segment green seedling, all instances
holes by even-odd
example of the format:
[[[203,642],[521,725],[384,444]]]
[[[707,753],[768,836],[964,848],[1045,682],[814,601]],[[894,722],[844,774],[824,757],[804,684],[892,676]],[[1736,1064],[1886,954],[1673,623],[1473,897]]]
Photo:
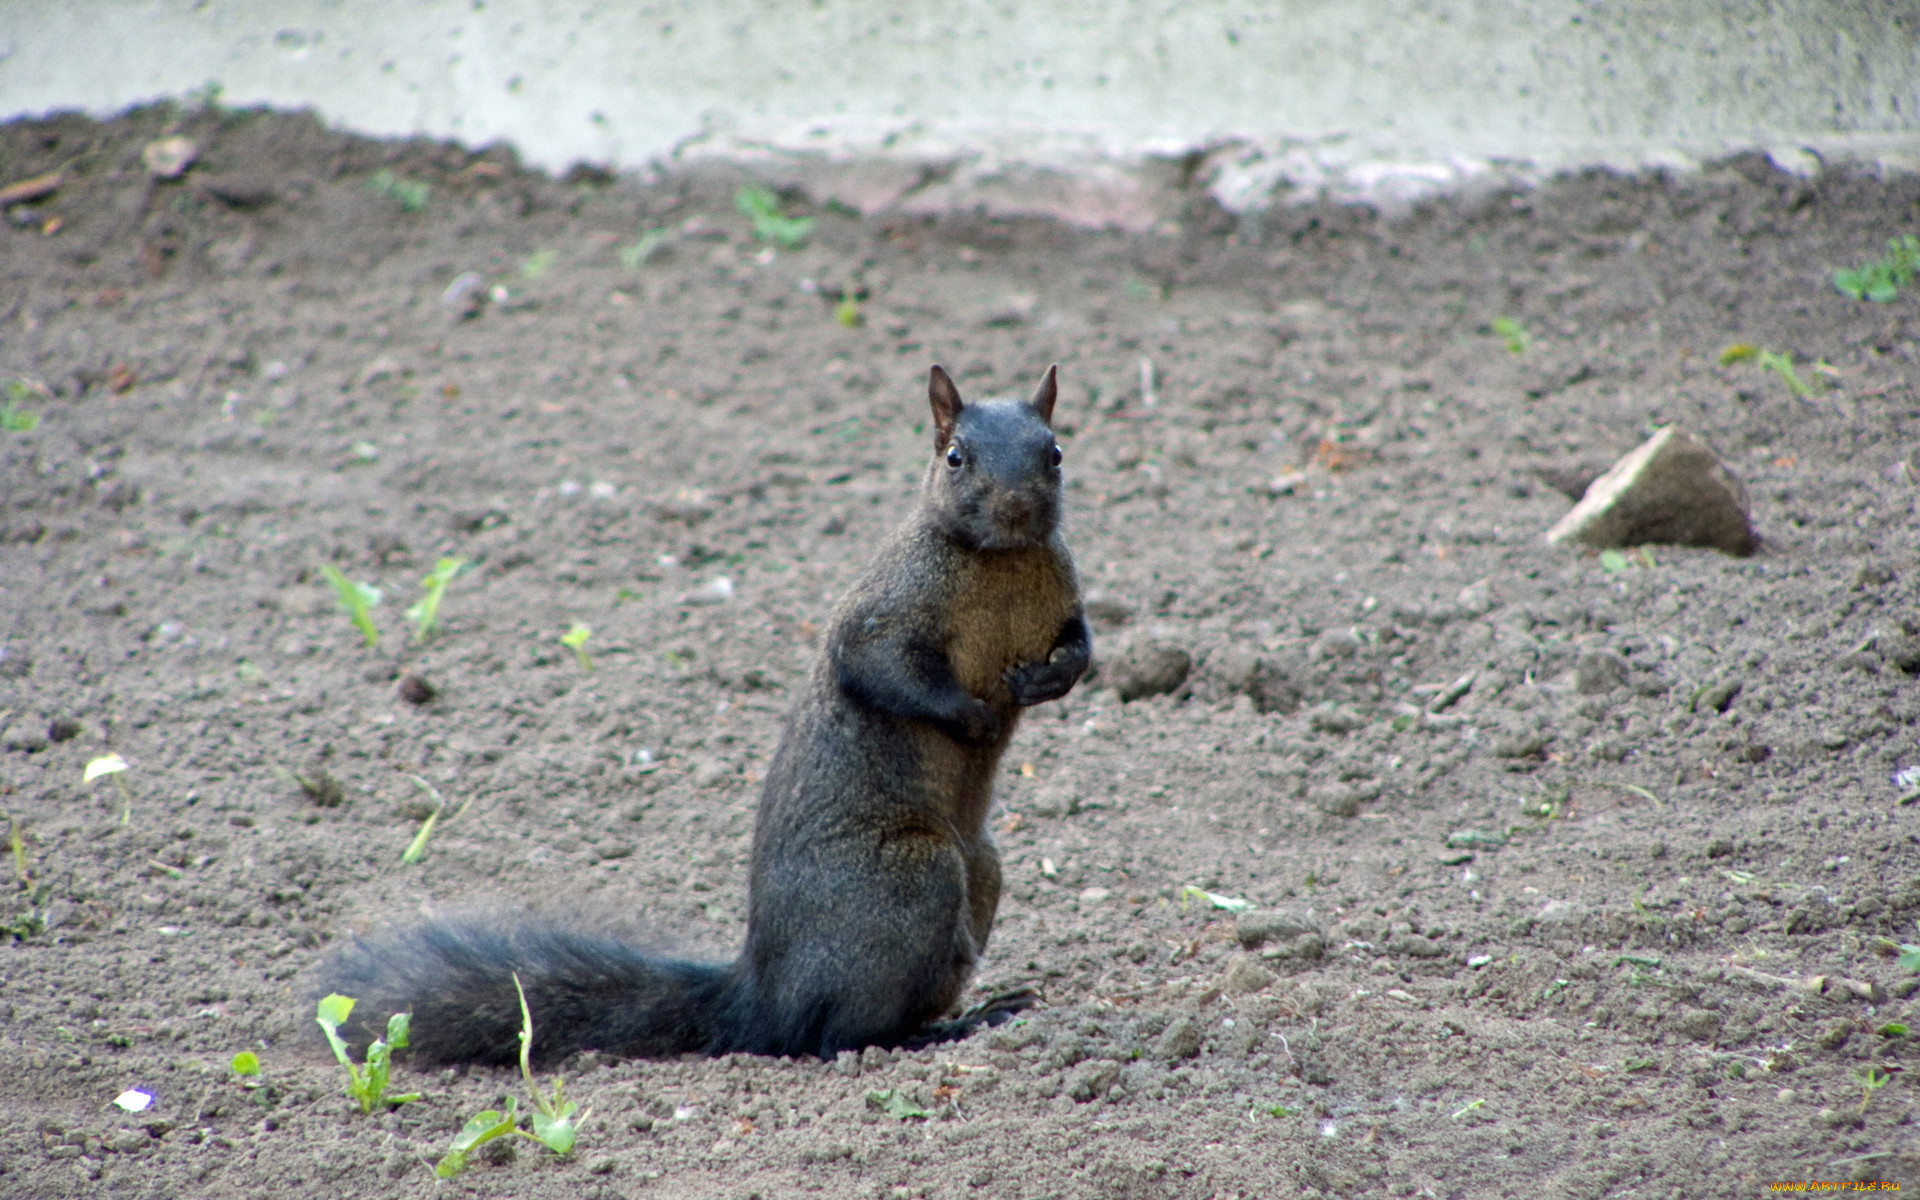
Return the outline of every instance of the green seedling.
[[[1732,344],[1725,348],[1718,357],[1718,364],[1723,368],[1740,362],[1751,361],[1758,358],[1761,352],[1757,346],[1742,342]]]
[[[427,206],[432,191],[427,183],[401,178],[389,169],[382,169],[369,180],[369,188],[376,193],[394,199],[403,211],[411,214],[423,211]]]
[[[932,1111],[922,1108],[896,1089],[867,1091],[865,1098],[867,1106],[877,1110],[897,1120],[930,1119],[935,1115]]]
[[[1904,943],[1899,946],[1900,952],[1897,961],[1898,966],[1904,970],[1911,972],[1920,972],[1920,945]],[[18,845],[16,834],[16,846]]]
[[[848,294],[836,307],[834,311],[836,323],[845,328],[856,328],[865,323],[859,302],[854,296]]]
[[[1908,1026],[1903,1023],[1891,1022],[1881,1026],[1877,1030],[1878,1035],[1887,1038],[1904,1037],[1908,1035],[1910,1031]]]
[[[1774,371],[1794,393],[1804,399],[1811,400],[1817,397],[1817,391],[1797,374],[1792,354],[1761,351],[1757,357],[1760,368]],[[1816,369],[1825,364],[1815,363]]]
[[[261,1072],[260,1062],[256,1054],[250,1051],[241,1051],[233,1056],[229,1064],[232,1071],[237,1075],[248,1078],[257,1077]]]
[[[129,787],[120,776],[128,770],[128,765],[122,757],[116,753],[110,752],[89,761],[84,769],[83,784],[90,784],[101,777],[111,777],[123,800],[122,825],[130,824],[132,799]]]
[[[1836,269],[1833,279],[1836,290],[1854,299],[1883,303],[1893,300],[1900,289],[1920,274],[1920,237],[1906,235],[1889,241],[1887,254],[1879,259],[1851,269]]]
[[[24,380],[11,380],[5,386],[5,402],[0,407],[0,430],[16,433],[30,432],[39,425],[40,418],[38,414],[18,407],[21,401],[36,395],[44,395],[44,390]]]
[[[513,976],[524,1022],[519,1034],[521,1071],[534,1100],[536,1110],[530,1119],[534,1129],[530,1136],[561,1156],[570,1153],[575,1145],[578,1103],[563,1100],[561,1077],[555,1076],[551,1098],[536,1084],[530,1068],[530,1053],[534,1027],[521,983],[516,972]],[[589,1114],[583,1112],[577,1120],[584,1121]]]
[[[485,1110],[469,1119],[454,1139],[449,1150],[436,1165],[435,1173],[438,1178],[450,1179],[462,1172],[468,1164],[469,1155],[482,1144],[517,1132],[517,1099],[510,1097],[501,1110]]]
[[[1504,316],[1493,319],[1490,326],[1493,334],[1502,338],[1508,351],[1515,355],[1520,355],[1530,347],[1531,338],[1519,321],[1513,318]]]
[[[1858,1071],[1863,1088],[1863,1098],[1858,1112],[1863,1116],[1871,1103],[1876,1092],[1892,1081],[1893,1076],[1890,1070],[1871,1063]]]
[[[584,648],[592,633],[590,627],[575,620],[570,626],[567,632],[560,636],[560,642],[573,652],[582,668],[589,672],[595,670],[595,664]]]
[[[1304,1111],[1304,1107],[1287,1105],[1283,1103],[1276,1103],[1262,1110],[1268,1115],[1275,1118],[1285,1118],[1299,1115]]]
[[[1237,915],[1253,908],[1251,902],[1244,899],[1209,892],[1201,888],[1189,885],[1182,888],[1180,895],[1182,907],[1186,906],[1189,900],[1200,900],[1212,907]]]
[[[353,1063],[346,1044],[339,1034],[339,1028],[348,1020],[356,1000],[336,993],[328,995],[318,1003],[316,1021],[321,1027],[336,1057],[348,1072],[347,1093],[358,1102],[363,1112],[370,1114],[376,1104],[395,1106],[421,1099],[419,1092],[390,1096],[385,1093],[389,1080],[391,1051],[407,1047],[410,1019],[407,1013],[394,1013],[389,1020],[385,1038],[376,1040],[367,1048],[364,1066]]]
[[[404,611],[405,618],[415,625],[415,640],[424,643],[437,625],[437,613],[447,587],[466,567],[468,560],[463,557],[455,556],[439,558],[433,571],[423,581],[425,592],[422,598]]]
[[[436,807],[424,820],[419,831],[402,855],[403,865],[415,865],[423,860],[430,835],[447,809],[447,803],[438,791],[430,783],[416,775],[408,775],[409,779],[433,799]],[[473,801],[470,797],[459,809],[445,818],[450,821],[462,815]]]
[[[17,881],[24,888],[31,888],[32,882],[28,867],[22,831],[22,818],[12,814],[7,814],[9,830],[9,844],[13,859]]]
[[[521,268],[521,276],[529,281],[538,279],[546,273],[557,259],[557,252],[550,249],[542,249],[536,251],[526,259]]]
[[[1451,1120],[1458,1120],[1465,1116],[1482,1108],[1487,1103],[1483,1097],[1469,1102],[1449,1115]]]
[[[6,925],[0,928],[0,932],[17,939],[32,937],[46,932],[47,912],[52,892],[52,883],[42,882],[29,891],[27,910],[17,915]]]
[[[1610,548],[1601,551],[1598,560],[1602,568],[1610,574],[1615,574],[1635,566],[1651,568],[1658,564],[1649,548],[1642,546],[1628,552]]]
[[[804,243],[815,223],[812,217],[786,217],[781,211],[778,196],[768,188],[742,187],[736,195],[736,207],[752,220],[755,237],[761,242],[781,249],[794,250]]]
[[[658,251],[665,246],[671,235],[666,229],[654,228],[643,232],[638,240],[617,250],[618,258],[622,266],[630,270],[637,269],[649,262]]]
[[[353,625],[364,637],[366,646],[370,648],[378,644],[379,633],[371,617],[371,609],[379,605],[383,592],[369,584],[353,582],[331,564],[323,564],[320,569],[334,590],[340,606],[348,614]]]
[[[530,1052],[534,1025],[518,974],[513,976],[522,1011],[520,1066],[527,1085],[534,1098],[535,1110],[531,1116],[532,1132],[517,1128],[517,1098],[510,1098],[500,1110],[485,1110],[467,1121],[435,1169],[436,1177],[450,1179],[465,1169],[472,1151],[486,1142],[515,1133],[536,1141],[562,1156],[571,1152],[576,1141],[577,1125],[590,1115],[590,1111],[577,1115],[579,1105],[562,1097],[562,1081],[556,1077],[550,1099],[536,1083],[530,1068]]]

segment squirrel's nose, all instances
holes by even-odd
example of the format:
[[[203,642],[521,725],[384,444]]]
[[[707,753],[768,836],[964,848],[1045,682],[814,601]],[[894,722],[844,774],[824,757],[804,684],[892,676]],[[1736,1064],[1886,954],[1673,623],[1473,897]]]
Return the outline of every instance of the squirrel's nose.
[[[1021,494],[1011,494],[998,497],[994,506],[994,514],[997,523],[1009,528],[1023,527],[1031,522],[1035,513],[1035,507],[1031,499]]]

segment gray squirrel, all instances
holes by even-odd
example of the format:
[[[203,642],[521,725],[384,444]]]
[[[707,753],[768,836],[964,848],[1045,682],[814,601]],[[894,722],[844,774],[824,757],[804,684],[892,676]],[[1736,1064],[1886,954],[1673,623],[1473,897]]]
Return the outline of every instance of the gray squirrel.
[[[937,364],[928,382],[935,443],[916,510],[883,545],[832,614],[821,653],[792,708],[764,783],[751,852],[747,941],[731,964],[659,958],[627,943],[550,923],[442,920],[351,944],[324,967],[323,989],[356,997],[364,1014],[412,1011],[412,1053],[432,1061],[509,1063],[519,1056],[517,974],[534,1020],[533,1054],[549,1060],[585,1048],[626,1056],[743,1052],[830,1057],[843,1050],[942,1041],[1003,1020],[1034,1000],[1017,992],[947,1021],[988,940],[1001,889],[1000,860],[984,827],[995,771],[1023,709],[1066,695],[1089,666],[1091,646],[1075,569],[1060,533],[1062,453],[1051,429],[1058,370],[1050,365],[1032,398],[966,403]]]

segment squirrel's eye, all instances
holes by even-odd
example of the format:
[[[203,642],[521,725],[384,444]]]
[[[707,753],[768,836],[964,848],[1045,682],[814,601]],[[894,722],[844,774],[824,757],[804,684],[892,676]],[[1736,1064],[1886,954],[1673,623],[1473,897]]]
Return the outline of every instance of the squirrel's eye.
[[[963,455],[957,446],[950,446],[946,455],[946,461],[949,467],[957,469],[963,464]]]
[[[1051,454],[1051,464],[1057,467],[1062,463],[1063,457],[1063,451],[1057,443],[1052,447]]]

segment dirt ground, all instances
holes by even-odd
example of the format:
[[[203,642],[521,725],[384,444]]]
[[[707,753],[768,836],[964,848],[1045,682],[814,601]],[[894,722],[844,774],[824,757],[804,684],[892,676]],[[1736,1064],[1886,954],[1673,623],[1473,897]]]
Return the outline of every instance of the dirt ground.
[[[1916,721],[1920,317],[1913,291],[1883,305],[1846,299],[1829,278],[1920,226],[1920,182],[1835,172],[1807,181],[1745,159],[1675,178],[1592,175],[1425,206],[1400,219],[1314,206],[1239,221],[1176,189],[1154,235],[1098,234],[1043,220],[869,218],[788,196],[819,223],[798,251],[760,245],[723,172],[653,182],[525,174],[506,153],[354,139],[301,116],[153,108],[102,125],[76,116],[0,125],[0,185],[61,171],[58,190],[8,206],[0,240],[0,379],[20,382],[0,448],[0,786],[27,879],[0,904],[0,1193],[10,1196],[1189,1197],[1344,1195],[1757,1196],[1778,1181],[1920,1181],[1911,1044],[1917,976],[1895,960],[1920,918]],[[434,911],[522,906],[721,956],[739,942],[755,787],[828,609],[911,499],[928,450],[924,374],[939,361],[971,397],[1024,389],[1058,360],[1070,532],[1095,620],[1099,674],[1026,718],[1007,760],[995,815],[1009,883],[978,994],[1036,983],[1048,1003],[1012,1025],[931,1050],[816,1061],[570,1059],[559,1073],[590,1114],[568,1159],[523,1140],[442,1184],[431,1168],[467,1116],[525,1090],[516,1071],[394,1069],[419,1103],[362,1116],[312,1025],[312,970],[341,938]],[[1749,558],[1661,547],[1604,560],[1542,542],[1586,480],[1668,421],[1703,437],[1750,489],[1761,548]],[[1171,692],[1121,701],[1125,647],[1183,649],[1193,669]],[[423,646],[402,615],[441,556],[468,558]],[[337,606],[322,565],[384,589],[371,649]],[[199,144],[183,177],[153,182],[141,149],[172,132]],[[1732,342],[1793,355],[1807,397],[1752,361],[1718,364]],[[432,787],[450,803],[418,865],[402,865]],[[112,750],[130,769],[86,785],[85,765]],[[585,623],[591,673],[558,638]],[[244,1049],[263,1063],[254,1087],[227,1066]],[[155,1097],[138,1115],[111,1105],[127,1088]]]

